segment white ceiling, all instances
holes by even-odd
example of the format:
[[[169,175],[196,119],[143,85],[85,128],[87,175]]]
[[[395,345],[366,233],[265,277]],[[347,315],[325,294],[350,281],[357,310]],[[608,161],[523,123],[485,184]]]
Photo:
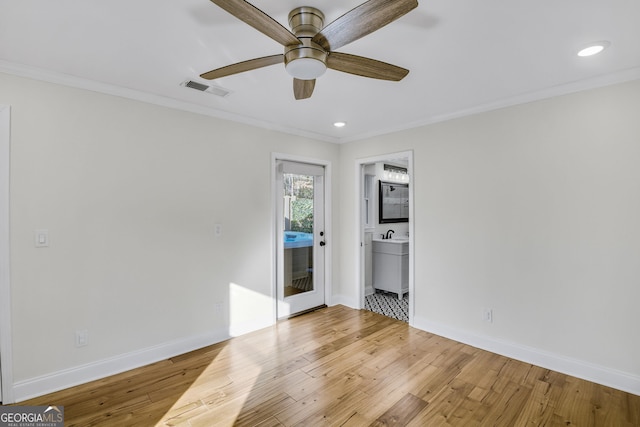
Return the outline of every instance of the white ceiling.
[[[206,0],[0,0],[0,71],[101,91],[333,142],[349,141],[569,92],[640,78],[640,0],[420,0],[418,8],[382,29],[339,49],[339,51],[369,57],[410,69],[409,75],[398,83],[365,78],[330,70],[318,80],[312,98],[296,102],[292,92],[292,80],[280,64],[208,82],[198,77],[202,72],[244,60],[283,52],[281,45]],[[325,25],[362,2],[358,0],[331,2],[319,0],[252,0],[253,4],[287,27],[287,13],[297,6],[314,6],[325,12]],[[180,86],[186,79],[221,86],[233,92],[224,98]],[[611,47],[596,57],[580,58],[575,54],[582,45],[601,40],[611,41]],[[331,125],[340,119],[348,125],[338,130]]]

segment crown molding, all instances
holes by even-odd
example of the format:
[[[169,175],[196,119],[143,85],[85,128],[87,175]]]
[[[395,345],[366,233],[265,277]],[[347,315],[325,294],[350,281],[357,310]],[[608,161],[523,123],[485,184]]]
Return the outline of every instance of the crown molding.
[[[0,72],[17,76],[100,93],[160,106],[207,116],[219,119],[245,124],[250,126],[306,138],[333,143],[339,143],[338,139],[328,136],[291,127],[283,126],[228,112],[171,98],[132,89],[121,87],[35,67],[0,60]]]
[[[579,92],[590,90],[640,79],[640,67],[637,67],[613,73],[601,75],[591,78],[577,81],[529,92],[514,96],[500,99],[469,108],[429,117],[400,126],[392,127],[374,132],[361,134],[340,140],[340,142],[352,142],[398,132],[465,117],[524,104]]]
[[[428,117],[399,126],[390,127],[375,131],[339,138],[307,131],[293,127],[283,126],[220,110],[149,93],[121,87],[39,68],[0,60],[0,72],[61,85],[82,89],[184,111],[248,125],[254,127],[260,128],[315,140],[339,144],[358,141],[465,117],[537,101],[640,79],[640,67],[629,69],[533,91],[510,97],[498,99],[487,103],[468,108]]]

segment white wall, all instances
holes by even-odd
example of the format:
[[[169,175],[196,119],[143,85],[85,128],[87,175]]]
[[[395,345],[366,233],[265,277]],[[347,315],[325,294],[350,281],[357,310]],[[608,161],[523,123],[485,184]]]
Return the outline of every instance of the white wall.
[[[358,199],[355,172],[356,159],[410,150],[414,151],[415,326],[635,392],[640,394],[640,341],[636,339],[640,316],[640,221],[640,120],[640,81],[547,100],[349,144],[337,146],[96,93],[0,74],[0,104],[12,105],[11,170],[11,267],[14,377],[18,399],[36,394],[221,338],[232,327],[258,327],[274,317],[270,301],[272,269],[270,157],[273,151],[334,162],[333,275],[334,300],[358,301],[356,208]],[[249,298],[250,313],[240,317],[229,303],[232,284],[238,285]],[[49,229],[51,247],[34,249],[33,229]],[[90,345],[76,349],[73,336],[76,329],[88,329]],[[480,321],[482,307],[494,309],[494,323]],[[213,236],[214,223],[223,223],[223,236]],[[223,303],[223,314],[215,314],[215,303]],[[229,316],[243,324],[229,326]]]
[[[341,168],[345,182],[354,182],[354,160],[395,151],[414,150],[415,240],[415,326],[477,345],[640,394],[640,342],[637,330],[640,320],[640,166],[640,80],[491,112],[341,146]],[[343,257],[339,292],[348,300],[357,294],[355,249],[354,204],[347,185],[340,199],[343,239],[340,251]],[[482,322],[482,308],[493,308],[494,323]]]
[[[230,329],[243,330],[265,326],[273,322],[272,283],[272,251],[271,152],[278,152],[336,162],[337,146],[111,96],[0,74],[0,103],[12,106],[11,172],[11,273],[15,398],[19,399],[125,368],[224,338]],[[49,248],[34,248],[34,229],[49,229]],[[79,348],[74,347],[74,331],[87,329],[90,345]],[[244,296],[229,307],[231,287]],[[214,223],[223,225],[223,235],[214,237]]]

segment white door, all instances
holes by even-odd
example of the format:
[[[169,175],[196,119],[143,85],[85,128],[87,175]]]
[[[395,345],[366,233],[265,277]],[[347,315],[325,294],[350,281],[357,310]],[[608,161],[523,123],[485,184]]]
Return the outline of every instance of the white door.
[[[277,235],[277,318],[284,318],[325,305],[325,247],[326,241],[324,227],[324,185],[325,171],[324,166],[280,160],[276,162],[277,170],[276,177]]]

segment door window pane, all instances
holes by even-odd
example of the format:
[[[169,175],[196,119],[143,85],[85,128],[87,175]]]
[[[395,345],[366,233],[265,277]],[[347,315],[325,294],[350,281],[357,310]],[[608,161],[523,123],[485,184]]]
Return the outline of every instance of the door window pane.
[[[313,276],[313,247],[314,207],[314,176],[284,173],[284,186],[283,210],[284,232],[284,290],[285,297],[311,291],[314,289]]]

